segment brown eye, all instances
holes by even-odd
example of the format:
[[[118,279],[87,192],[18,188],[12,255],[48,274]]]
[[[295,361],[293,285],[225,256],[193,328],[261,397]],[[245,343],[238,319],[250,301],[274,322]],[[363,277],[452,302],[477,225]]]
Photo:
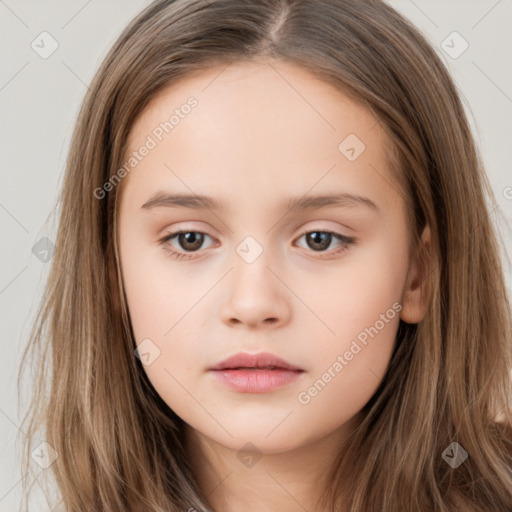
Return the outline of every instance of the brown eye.
[[[298,239],[305,238],[306,242],[306,248],[303,244],[299,246],[322,254],[333,255],[341,252],[347,249],[350,245],[355,243],[355,239],[340,234],[335,232],[326,231],[322,231],[312,231],[306,232]],[[333,241],[339,241],[338,245],[331,249],[327,250],[331,245]]]
[[[193,231],[186,231],[179,231],[166,236],[158,242],[160,243],[167,252],[178,259],[187,259],[202,248],[206,237],[211,238],[210,236],[205,233]]]
[[[312,249],[316,251],[320,251],[324,250],[328,248],[332,240],[332,234],[327,232],[316,231],[312,232],[306,234],[306,239],[308,246]]]
[[[182,232],[177,234],[177,240],[181,248],[187,251],[195,251],[199,249],[202,245],[204,241],[204,233],[193,232]]]

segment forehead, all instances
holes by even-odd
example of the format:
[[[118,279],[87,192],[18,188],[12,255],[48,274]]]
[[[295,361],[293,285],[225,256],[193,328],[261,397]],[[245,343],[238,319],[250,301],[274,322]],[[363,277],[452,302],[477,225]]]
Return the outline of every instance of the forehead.
[[[366,176],[368,183],[392,179],[387,168],[387,152],[390,142],[374,115],[361,105],[303,69],[289,63],[267,61],[243,63],[209,69],[173,83],[154,97],[134,124],[128,139],[125,161],[151,139],[153,147],[123,182],[123,187],[132,181],[138,190],[150,192],[151,182],[154,190],[157,183],[181,188],[183,192],[200,192],[199,187],[223,197],[227,191],[237,191],[246,197],[257,191],[268,190],[269,194],[285,192],[289,195],[300,195],[317,186],[326,190],[343,180],[349,183],[359,176]]]
[[[212,128],[212,124],[220,128],[225,127],[227,122],[236,122],[241,133],[252,137],[281,130],[279,142],[285,143],[291,135],[309,135],[317,131],[319,136],[334,136],[334,140],[340,138],[348,128],[363,138],[369,139],[368,131],[372,131],[371,139],[381,135],[377,119],[366,109],[329,84],[320,80],[305,69],[289,63],[278,61],[236,63],[222,67],[214,67],[181,79],[158,93],[148,104],[133,126],[128,141],[129,145],[134,145],[139,137],[147,134],[186,104],[190,97],[197,98],[198,105],[193,111],[193,124],[204,129]],[[250,121],[261,121],[257,124],[250,124]],[[295,121],[303,121],[299,126]],[[175,132],[180,131],[177,124]]]

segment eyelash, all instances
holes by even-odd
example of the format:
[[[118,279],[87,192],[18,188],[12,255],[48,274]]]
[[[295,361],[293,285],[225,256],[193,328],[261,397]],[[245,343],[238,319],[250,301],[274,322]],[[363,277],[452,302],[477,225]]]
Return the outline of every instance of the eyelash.
[[[342,235],[339,233],[327,230],[310,230],[302,233],[298,238],[299,239],[308,234],[315,233],[326,233],[331,235],[342,243],[342,245],[336,249],[328,251],[316,251],[320,254],[329,254],[329,257],[335,255],[339,254],[347,250],[349,246],[356,243],[356,239]],[[184,253],[173,250],[171,244],[168,242],[180,234],[191,233],[197,233],[211,236],[206,233],[192,230],[181,230],[165,236],[159,242],[164,250],[176,259],[183,259],[188,260],[194,257],[195,251],[191,253]],[[325,259],[322,255],[319,259]],[[315,252],[312,249],[311,252]]]

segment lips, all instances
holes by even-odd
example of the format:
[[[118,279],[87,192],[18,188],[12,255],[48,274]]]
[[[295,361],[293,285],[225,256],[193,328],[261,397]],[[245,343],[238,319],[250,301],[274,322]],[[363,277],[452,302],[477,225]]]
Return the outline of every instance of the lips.
[[[294,384],[301,378],[306,371],[270,353],[249,354],[245,353],[239,353],[209,368],[210,374],[219,382],[231,390],[240,393],[270,393]]]
[[[302,369],[293,365],[273,354],[264,352],[259,354],[239,353],[222,361],[209,369],[214,371],[225,370],[243,369],[266,370],[276,370],[305,371]]]

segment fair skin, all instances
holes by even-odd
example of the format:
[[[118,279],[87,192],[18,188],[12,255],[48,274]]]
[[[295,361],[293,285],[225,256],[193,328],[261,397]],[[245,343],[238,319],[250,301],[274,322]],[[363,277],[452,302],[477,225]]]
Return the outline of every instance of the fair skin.
[[[173,85],[155,97],[137,120],[129,136],[127,155],[139,148],[156,127],[193,95],[199,103],[123,180],[118,209],[118,242],[122,274],[136,345],[147,339],[161,351],[158,357],[144,368],[157,393],[186,423],[187,446],[198,483],[215,511],[315,511],[327,471],[344,441],[361,419],[359,412],[377,390],[390,361],[400,320],[418,323],[426,313],[420,266],[408,251],[407,205],[387,164],[385,149],[390,142],[374,116],[339,92],[290,63],[264,61],[211,69]],[[297,380],[269,393],[246,393],[234,391],[217,380],[207,368],[237,352],[271,352],[304,370]],[[222,204],[222,210],[161,206],[140,208],[158,191],[210,196]],[[362,203],[345,203],[307,210],[288,210],[284,204],[290,197],[348,193],[371,199],[377,209]],[[359,334],[374,325],[379,332],[333,376],[332,367]],[[352,162],[337,147],[349,134],[356,134],[367,148]],[[236,250],[248,235],[254,238],[263,252],[249,264]],[[165,243],[174,251],[191,256],[173,258],[158,240],[182,229],[195,234],[194,243],[176,237]],[[318,239],[303,233],[328,231],[357,240],[345,245],[333,236],[320,251]],[[238,451],[250,442],[262,457],[253,465],[243,464]],[[332,376],[320,392],[307,392],[330,368]],[[393,304],[402,306],[395,315]],[[203,233],[203,244],[196,242]]]

